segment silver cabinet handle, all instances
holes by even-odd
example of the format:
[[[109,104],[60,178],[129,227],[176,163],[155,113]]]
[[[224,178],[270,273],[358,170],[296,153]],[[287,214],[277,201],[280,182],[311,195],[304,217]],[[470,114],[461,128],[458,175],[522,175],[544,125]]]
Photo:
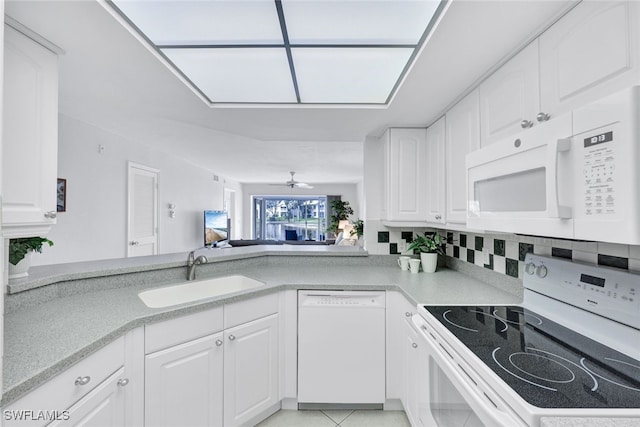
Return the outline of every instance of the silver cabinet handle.
[[[129,379],[125,378],[118,380],[117,385],[121,387],[124,387],[129,384]]]
[[[139,242],[137,241],[131,241],[130,244],[130,246],[135,246],[139,244]]]
[[[412,315],[412,313],[410,312],[406,312],[405,315],[407,317],[411,317]]]
[[[520,124],[523,129],[530,128],[534,125],[533,121],[528,120],[524,119],[525,120],[522,120]]]
[[[237,338],[233,335],[229,335],[229,337],[228,337],[230,341],[233,341]]]
[[[219,347],[223,345],[223,341],[219,339],[215,341],[216,346],[218,346]]]
[[[547,121],[550,119],[550,115],[547,113],[541,112],[537,114],[536,118],[538,122],[542,122]]]
[[[438,215],[435,216],[436,221],[437,220],[439,220],[443,217],[442,216],[438,214]]]
[[[57,216],[57,212],[55,211],[49,211],[44,213],[44,217],[50,219],[55,219]]]
[[[417,343],[412,343],[412,346],[414,349],[418,347]]]
[[[89,383],[91,379],[91,377],[89,376],[83,376],[85,377],[80,377],[76,378],[75,383],[76,386],[83,386]]]

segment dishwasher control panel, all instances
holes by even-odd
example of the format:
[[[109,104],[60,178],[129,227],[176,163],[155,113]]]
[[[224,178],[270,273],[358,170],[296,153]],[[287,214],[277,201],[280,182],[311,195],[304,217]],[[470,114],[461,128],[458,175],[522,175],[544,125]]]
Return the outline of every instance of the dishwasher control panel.
[[[360,307],[381,308],[385,307],[385,291],[299,291],[299,306],[345,307]]]

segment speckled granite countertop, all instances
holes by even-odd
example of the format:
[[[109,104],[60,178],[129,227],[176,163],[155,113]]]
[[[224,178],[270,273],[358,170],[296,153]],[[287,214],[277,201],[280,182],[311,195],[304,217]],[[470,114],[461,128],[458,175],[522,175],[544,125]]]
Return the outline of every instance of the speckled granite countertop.
[[[43,284],[69,280],[85,285],[82,279],[98,278],[123,282],[123,277],[133,277],[125,284],[113,289],[60,293],[47,302],[19,309],[5,316],[3,407],[126,332],[144,324],[207,309],[219,305],[286,289],[341,289],[398,290],[414,303],[447,304],[520,304],[522,291],[509,279],[496,281],[494,286],[484,283],[483,270],[461,272],[442,268],[433,274],[403,272],[393,265],[395,257],[367,256],[366,252],[352,248],[337,251],[325,248],[246,247],[227,252],[203,252],[213,262],[199,270],[202,278],[241,274],[265,282],[262,288],[165,308],[153,309],[146,307],[137,295],[139,291],[184,282],[176,276],[152,283],[137,284],[135,273],[152,270],[177,271],[182,278],[185,262],[185,253],[156,257],[83,263],[52,267],[37,267],[29,281],[13,282],[13,292],[54,288]],[[619,420],[575,418],[543,418],[540,427],[597,426],[639,426],[640,421],[635,419]],[[224,263],[216,265],[215,261],[237,261]]]
[[[16,399],[126,332],[146,323],[179,316],[232,302],[286,289],[354,289],[399,290],[414,303],[517,303],[522,300],[516,293],[509,293],[453,270],[443,269],[434,274],[412,274],[395,267],[381,264],[370,257],[345,257],[339,260],[304,257],[305,261],[295,256],[268,257],[233,268],[234,263],[210,264],[199,267],[200,278],[240,274],[265,282],[266,286],[253,290],[229,294],[193,303],[154,309],[146,307],[137,295],[142,290],[184,282],[184,279],[171,278],[164,281],[141,284],[131,283],[114,289],[98,290],[53,298],[47,302],[27,307],[5,314],[3,388],[2,406]],[[115,268],[119,272],[112,279],[122,281],[122,268],[136,268],[127,266]],[[179,267],[186,264],[177,258],[166,263],[176,262]],[[248,256],[257,253],[255,248]],[[184,275],[182,267],[177,270]]]

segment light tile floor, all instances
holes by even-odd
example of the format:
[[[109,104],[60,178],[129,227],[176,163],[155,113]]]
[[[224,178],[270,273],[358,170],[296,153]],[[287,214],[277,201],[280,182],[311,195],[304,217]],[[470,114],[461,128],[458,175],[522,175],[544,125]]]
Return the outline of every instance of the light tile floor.
[[[362,410],[301,410],[297,411],[289,410],[280,410],[256,426],[263,427],[334,427],[338,426],[343,427],[410,427],[410,424],[404,412],[400,411]]]

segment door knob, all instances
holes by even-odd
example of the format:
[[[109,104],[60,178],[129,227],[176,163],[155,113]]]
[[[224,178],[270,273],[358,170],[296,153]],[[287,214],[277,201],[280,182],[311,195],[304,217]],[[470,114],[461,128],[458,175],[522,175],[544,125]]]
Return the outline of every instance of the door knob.
[[[125,378],[118,380],[117,385],[121,387],[125,387],[129,383],[129,379]]]
[[[538,113],[536,117],[538,122],[542,122],[547,121],[550,119],[550,115],[547,113],[541,112],[539,113]]]
[[[228,337],[230,341],[233,341],[237,338],[233,335],[229,335],[229,337]]]
[[[221,345],[222,347],[223,341],[218,339],[218,340],[215,341],[216,346],[220,347]]]
[[[86,376],[82,377],[78,377],[75,381],[75,385],[79,386],[83,386],[89,383],[91,379],[91,377],[89,376]]]
[[[526,120],[522,120],[520,124],[523,129],[530,128],[534,125],[533,121],[528,120],[524,119]]]

